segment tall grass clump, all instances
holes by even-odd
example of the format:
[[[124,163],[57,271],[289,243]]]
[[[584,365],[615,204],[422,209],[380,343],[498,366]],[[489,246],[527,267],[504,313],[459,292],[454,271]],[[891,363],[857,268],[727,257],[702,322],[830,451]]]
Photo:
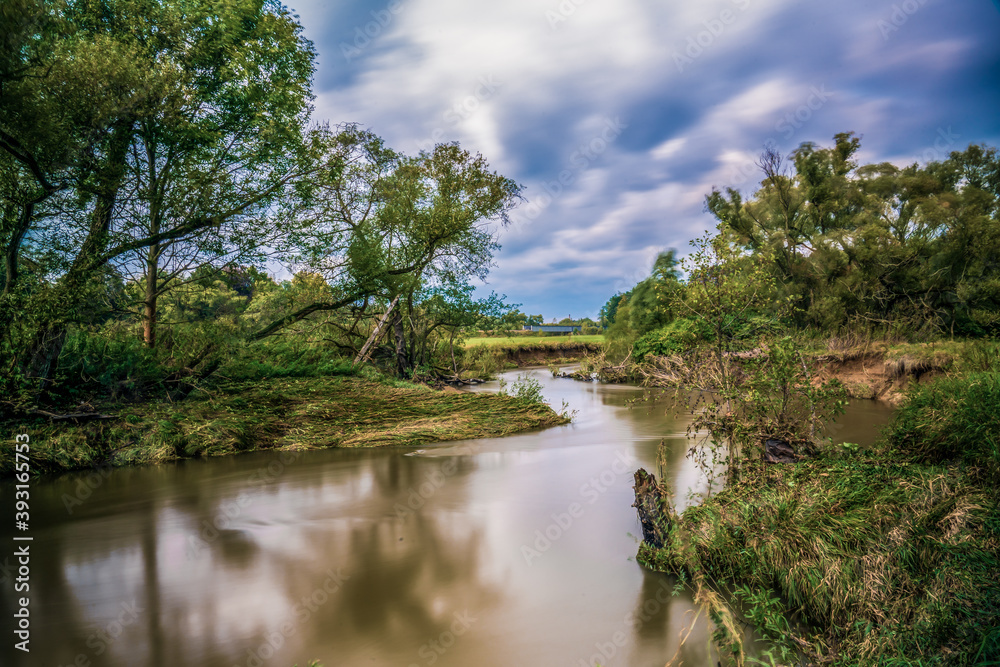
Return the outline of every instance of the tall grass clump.
[[[887,432],[888,442],[896,448],[900,455],[922,463],[939,464],[949,462],[960,462],[978,473],[985,474],[991,483],[1000,482],[1000,372],[986,372],[942,379],[917,388],[900,410]]]

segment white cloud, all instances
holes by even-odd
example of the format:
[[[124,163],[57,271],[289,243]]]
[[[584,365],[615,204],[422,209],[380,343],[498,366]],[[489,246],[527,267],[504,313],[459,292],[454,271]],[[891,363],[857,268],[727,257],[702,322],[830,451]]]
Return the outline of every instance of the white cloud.
[[[410,153],[435,141],[459,140],[465,147],[483,153],[495,169],[526,185],[526,197],[537,205],[581,143],[594,138],[608,118],[619,116],[630,126],[599,155],[572,170],[572,182],[531,220],[520,212],[521,222],[506,231],[491,286],[519,301],[516,291],[538,295],[571,276],[580,289],[600,290],[648,270],[657,251],[670,246],[686,251],[686,241],[715,223],[703,210],[705,194],[714,186],[739,185],[749,189],[759,180],[754,163],[764,141],[774,140],[786,151],[806,140],[828,144],[834,132],[849,130],[881,137],[904,125],[903,102],[866,79],[904,68],[941,75],[970,60],[973,39],[963,34],[944,34],[927,43],[911,40],[918,23],[945,9],[929,3],[887,46],[875,23],[888,8],[857,2],[831,7],[781,0],[711,0],[697,3],[636,0],[510,0],[500,4],[454,0],[402,0],[402,10],[347,68],[335,44],[325,44],[315,0],[303,6],[306,32],[321,49],[321,63],[335,64],[347,74],[317,96],[317,117],[335,122],[356,121],[374,129],[392,146]],[[680,72],[673,56],[692,40],[704,42],[701,53]],[[915,152],[934,141],[933,127],[907,140]],[[877,143],[866,143],[865,159],[884,159]],[[725,10],[735,17],[720,32],[715,21]],[[774,25],[790,26],[777,49]],[[611,292],[586,296],[599,307]],[[817,103],[816,89],[830,94]]]

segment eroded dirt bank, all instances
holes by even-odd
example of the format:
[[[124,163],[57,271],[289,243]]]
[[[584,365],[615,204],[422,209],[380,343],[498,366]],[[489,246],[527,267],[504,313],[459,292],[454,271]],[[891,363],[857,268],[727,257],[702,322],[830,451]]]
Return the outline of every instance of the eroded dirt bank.
[[[506,361],[519,367],[536,366],[550,364],[564,364],[577,362],[589,354],[600,351],[600,345],[593,343],[560,343],[556,345],[541,344],[501,350]]]
[[[850,397],[881,400],[889,402],[895,405],[902,401],[906,388],[913,383],[924,383],[943,374],[946,367],[944,362],[921,360],[908,356],[903,356],[895,359],[889,358],[883,353],[876,353],[825,355],[817,358],[820,370],[820,380],[836,379],[845,385]]]

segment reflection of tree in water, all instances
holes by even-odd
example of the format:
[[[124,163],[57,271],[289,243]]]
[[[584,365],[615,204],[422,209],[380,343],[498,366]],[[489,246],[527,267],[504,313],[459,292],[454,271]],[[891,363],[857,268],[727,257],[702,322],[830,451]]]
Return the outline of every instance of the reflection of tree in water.
[[[439,472],[450,459],[396,456],[371,458],[364,463],[374,482],[369,493],[336,512],[336,528],[310,532],[308,552],[296,555],[298,561],[272,565],[267,569],[284,577],[284,589],[289,600],[298,601],[312,594],[325,580],[327,568],[340,568],[348,577],[342,588],[317,609],[304,630],[307,645],[328,646],[393,644],[398,650],[415,652],[420,645],[449,627],[456,611],[483,609],[499,600],[498,583],[483,580],[484,527],[469,528],[465,516],[452,523],[448,507],[468,505],[468,473],[477,467],[468,456],[450,460],[455,470],[425,501],[424,506],[400,519],[396,507],[406,507],[412,492],[428,480],[427,474]],[[304,577],[299,574],[303,569],[313,574]]]
[[[485,527],[469,527],[467,517],[450,514],[449,507],[468,506],[468,473],[476,468],[471,457],[413,457],[365,451],[328,465],[305,468],[301,459],[258,492],[231,526],[218,529],[217,536],[202,542],[188,581],[177,580],[184,568],[173,562],[168,580],[160,581],[156,559],[156,517],[143,510],[143,517],[122,513],[141,523],[133,537],[143,551],[142,591],[153,614],[147,620],[146,641],[180,664],[195,656],[200,664],[217,664],[208,657],[228,645],[229,655],[219,655],[218,665],[245,658],[245,649],[259,647],[286,619],[296,625],[284,651],[308,654],[312,647],[387,646],[409,653],[450,626],[455,611],[483,609],[499,597],[497,585],[481,576]],[[180,492],[163,503],[182,516],[188,534],[200,536],[206,521],[211,523],[243,489],[232,469],[218,475],[207,469],[204,476],[191,479],[186,470]],[[341,590],[326,597],[303,623],[294,608],[323,586],[329,569],[348,575]],[[421,507],[400,520],[396,514],[429,479],[428,473],[439,480]],[[239,581],[241,599],[254,599],[253,608],[235,608],[225,600],[232,593],[223,582]],[[199,637],[177,641],[186,634],[185,620],[193,615],[200,619]],[[252,628],[244,637],[232,637],[234,627]],[[292,609],[277,619],[265,610]],[[449,460],[455,467],[452,475],[440,473]],[[290,549],[281,536],[290,536],[296,547]],[[170,596],[161,592],[162,585],[171,587]]]
[[[643,582],[632,613],[633,623],[630,640],[633,646],[632,661],[644,664],[661,664],[666,656],[679,658],[674,663],[697,665],[711,664],[708,648],[709,623],[703,614],[697,617],[697,622],[692,631],[691,624],[695,622],[696,614],[688,595],[673,596],[672,592],[677,580],[673,576],[644,570]]]

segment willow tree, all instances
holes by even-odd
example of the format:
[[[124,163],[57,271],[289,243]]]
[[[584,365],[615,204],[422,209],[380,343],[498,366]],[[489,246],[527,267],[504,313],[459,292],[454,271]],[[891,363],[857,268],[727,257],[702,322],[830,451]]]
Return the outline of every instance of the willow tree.
[[[300,146],[309,110],[313,48],[301,35],[301,28],[279,3],[256,0],[242,0],[222,7],[213,2],[194,3],[182,12],[169,5],[158,6],[156,19],[149,22],[161,28],[149,34],[149,52],[169,74],[172,84],[150,103],[150,112],[139,121],[128,162],[131,197],[124,203],[118,225],[135,251],[119,258],[125,271],[141,277],[143,338],[150,348],[156,343],[157,299],[201,267],[234,261],[250,262],[265,243],[272,242],[275,229],[268,224],[267,213],[276,196],[287,191],[289,184],[311,168]]]
[[[37,389],[44,385],[85,294],[111,263],[128,264],[124,257],[141,252],[153,281],[147,292],[148,322],[155,321],[155,298],[161,291],[157,269],[166,249],[183,242],[198,253],[218,254],[224,225],[260,214],[301,169],[300,152],[288,148],[297,142],[307,115],[313,52],[295,20],[281,4],[272,0],[238,0],[229,3],[140,0],[85,0],[42,5],[44,18],[24,28],[29,38],[13,62],[4,61],[3,97],[0,101],[0,166],[4,201],[5,299],[0,321],[11,362],[10,372]],[[19,255],[24,249],[59,260],[39,271],[30,286],[17,283]],[[25,200],[23,182],[59,201],[44,211],[21,206],[21,216],[12,215],[13,204]],[[31,295],[31,309],[12,297]],[[22,329],[20,337],[9,335],[15,320]]]
[[[4,286],[0,304],[0,341],[8,361],[3,378],[45,379],[63,343],[66,323],[85,283],[103,263],[92,265],[90,258],[104,252],[123,171],[121,167],[136,119],[151,91],[161,84],[153,67],[141,67],[140,50],[134,40],[121,39],[116,23],[102,5],[17,1],[0,12],[12,51],[3,55],[0,102],[0,196],[3,200]],[[79,229],[67,230],[56,216],[68,206],[82,211]],[[37,258],[62,260],[45,264],[23,260],[26,252]],[[24,265],[33,269],[30,284],[25,284]],[[50,281],[51,274],[62,274],[58,289]],[[58,242],[58,248],[45,245],[51,238]],[[52,204],[57,195],[64,197],[58,206]]]
[[[405,307],[395,312],[392,322],[400,371],[406,373],[412,364],[403,329],[403,312],[413,315],[414,298],[425,286],[462,277],[485,276],[491,266],[498,228],[509,223],[508,213],[519,199],[519,185],[490,170],[485,157],[463,150],[456,144],[440,144],[432,151],[409,158],[390,149],[375,134],[354,126],[345,126],[325,137],[325,167],[299,185],[299,197],[284,214],[290,256],[297,266],[323,275],[329,286],[329,298],[309,304],[261,328],[252,337],[259,340],[315,313],[336,310],[371,299],[387,303],[399,295]]]

